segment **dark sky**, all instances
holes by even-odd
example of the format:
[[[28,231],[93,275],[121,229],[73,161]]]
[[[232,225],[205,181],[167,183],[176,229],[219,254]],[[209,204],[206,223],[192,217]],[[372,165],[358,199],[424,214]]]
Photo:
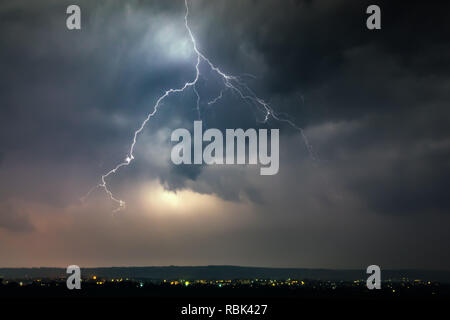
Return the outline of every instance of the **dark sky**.
[[[304,129],[318,159],[312,159],[298,130],[272,119],[266,124],[258,123],[265,115],[228,90],[216,105],[207,105],[221,90],[221,80],[202,63],[197,88],[205,128],[280,128],[280,170],[276,176],[260,176],[258,166],[174,166],[170,160],[170,132],[179,127],[191,128],[197,117],[193,90],[169,97],[139,136],[135,151],[136,161],[107,180],[113,192],[127,203],[127,209],[113,214],[115,204],[98,188],[83,203],[79,200],[100,181],[100,176],[125,159],[134,133],[166,89],[179,87],[194,78],[196,57],[184,25],[185,1],[13,1],[0,3],[0,267],[41,266],[197,265],[218,264],[342,268],[364,268],[372,263],[387,268],[425,268],[450,270],[449,244],[450,202],[450,19],[450,5],[440,1],[375,1],[381,8],[382,30],[370,31],[366,28],[366,7],[374,2],[342,0],[314,1],[191,0],[189,22],[200,50],[221,70],[241,77],[258,96]],[[69,32],[66,27],[66,7],[78,3],[82,13],[82,30]]]

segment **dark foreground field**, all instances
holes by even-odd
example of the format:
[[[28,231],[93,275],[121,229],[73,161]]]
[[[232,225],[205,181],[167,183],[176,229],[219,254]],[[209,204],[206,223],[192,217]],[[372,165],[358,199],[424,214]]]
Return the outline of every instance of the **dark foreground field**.
[[[224,287],[209,285],[190,285],[150,284],[130,281],[118,284],[109,282],[102,285],[90,282],[84,283],[81,290],[67,290],[64,282],[36,283],[20,286],[19,282],[0,286],[0,298],[1,310],[9,309],[22,314],[28,313],[32,316],[38,313],[44,313],[49,316],[65,314],[84,316],[103,317],[108,314],[146,317],[152,319],[282,319],[287,316],[298,318],[308,315],[314,315],[320,318],[342,316],[349,318],[359,318],[371,315],[380,317],[386,315],[408,316],[421,314],[430,316],[446,309],[450,301],[450,286],[438,284],[410,287],[400,283],[386,285],[384,289],[368,291],[364,286],[352,286],[347,282],[335,287],[321,286],[319,282],[312,282],[307,286],[299,287],[281,286],[277,287],[261,286],[252,287],[243,285]],[[214,315],[185,315],[181,312],[187,308],[193,309],[197,307],[214,307],[216,311]],[[226,311],[228,306],[237,304],[239,312],[234,314]],[[261,314],[262,308],[256,307],[267,305],[265,313]],[[260,310],[260,314],[255,314],[256,309]]]

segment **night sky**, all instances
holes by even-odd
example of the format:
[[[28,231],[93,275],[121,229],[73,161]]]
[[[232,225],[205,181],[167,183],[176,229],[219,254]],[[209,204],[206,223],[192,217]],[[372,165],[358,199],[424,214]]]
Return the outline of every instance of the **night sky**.
[[[215,105],[207,105],[224,88],[219,77],[202,62],[197,85],[204,128],[280,128],[280,168],[277,175],[261,176],[257,165],[174,165],[170,159],[172,131],[177,128],[191,128],[197,119],[196,96],[192,89],[168,97],[137,139],[134,162],[107,179],[110,189],[128,205],[124,211],[112,212],[117,207],[99,187],[83,201],[79,200],[127,155],[134,134],[157,100],[168,88],[178,88],[195,76],[196,55],[184,24],[185,1],[31,1],[17,0],[0,2],[0,267],[62,266],[227,265],[340,268],[365,268],[373,263],[385,268],[421,268],[450,270],[450,76],[450,5],[443,1],[347,1],[189,0],[189,23],[200,50],[223,71],[241,77],[256,94],[303,129],[314,150],[312,158],[299,131],[273,119],[263,124],[264,114],[228,89]],[[376,3],[381,7],[382,30],[369,31],[366,27],[366,6]],[[66,7],[72,3],[81,6],[81,30],[68,31],[66,27]]]

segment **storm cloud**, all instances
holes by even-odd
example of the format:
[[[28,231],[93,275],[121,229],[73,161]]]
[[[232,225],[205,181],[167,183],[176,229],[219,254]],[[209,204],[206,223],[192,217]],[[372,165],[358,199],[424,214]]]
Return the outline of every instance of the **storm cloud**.
[[[376,261],[387,267],[449,269],[447,225],[450,221],[450,110],[450,41],[449,4],[437,1],[377,1],[382,10],[382,30],[370,31],[365,26],[367,1],[190,1],[189,22],[201,51],[225,72],[239,76],[261,97],[304,129],[317,159],[312,159],[298,130],[271,118],[267,124],[260,123],[264,115],[228,90],[216,105],[207,105],[224,88],[221,80],[202,63],[201,74],[197,87],[204,126],[216,128],[280,128],[280,172],[274,177],[260,177],[255,166],[174,166],[170,160],[170,133],[178,127],[191,128],[197,115],[193,90],[166,98],[160,110],[138,138],[135,162],[108,179],[113,192],[128,203],[127,210],[111,217],[114,205],[99,188],[83,202],[79,201],[102,176],[126,157],[134,132],[166,89],[181,86],[195,76],[195,53],[184,25],[185,1],[78,1],[82,14],[82,30],[70,31],[65,27],[66,9],[70,1],[46,1],[35,2],[18,1],[0,4],[0,242],[1,266],[63,265],[74,256],[83,265],[222,264],[316,267],[361,267]],[[6,255],[10,250],[20,251],[28,240],[35,241],[33,249],[53,248],[55,255]],[[89,234],[88,240],[79,238],[79,234]]]

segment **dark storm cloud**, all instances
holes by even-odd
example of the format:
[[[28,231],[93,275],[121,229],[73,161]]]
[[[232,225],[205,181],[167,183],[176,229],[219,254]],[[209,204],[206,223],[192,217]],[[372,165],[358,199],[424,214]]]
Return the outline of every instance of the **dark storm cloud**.
[[[212,168],[197,166],[173,166],[170,161],[170,131],[179,127],[191,128],[196,115],[193,91],[167,99],[157,116],[140,138],[136,147],[137,161],[109,181],[115,192],[126,195],[139,182],[158,178],[166,189],[178,191],[189,189],[235,202],[249,202],[260,206],[257,212],[265,219],[261,227],[243,226],[240,240],[257,243],[260,230],[271,231],[270,248],[290,247],[285,252],[295,251],[299,239],[306,243],[308,252],[320,251],[322,243],[332,255],[334,248],[325,242],[334,236],[323,234],[321,227],[333,233],[331,224],[357,229],[371,215],[403,219],[411,224],[411,230],[418,230],[424,218],[430,216],[424,237],[433,238],[433,227],[440,229],[440,217],[449,213],[450,146],[449,105],[450,96],[449,7],[445,2],[407,1],[377,1],[382,9],[382,30],[368,31],[365,26],[367,1],[194,1],[190,2],[190,23],[202,51],[223,70],[243,77],[256,93],[271,103],[275,109],[290,114],[306,131],[320,161],[313,163],[296,130],[272,120],[266,126],[256,123],[262,116],[229,92],[212,108],[206,104],[219,93],[222,81],[202,64],[199,85],[204,126],[220,128],[281,127],[280,174],[270,180],[259,176],[255,168]],[[184,1],[78,1],[82,11],[82,30],[72,32],[65,29],[65,9],[72,1],[16,1],[0,4],[0,199],[5,203],[16,198],[60,208],[75,201],[98,182],[98,178],[126,156],[132,135],[158,98],[167,88],[180,87],[194,76],[195,58],[184,27]],[[0,210],[0,226],[12,230],[33,231],[24,210],[3,205]],[[315,213],[320,215],[313,227],[321,236],[311,235],[306,224],[302,226],[304,234],[297,236],[296,226]],[[351,253],[361,249],[350,236],[340,241]],[[386,228],[386,239],[394,242],[397,230]],[[330,212],[337,215],[340,221],[325,215]],[[262,249],[255,256],[265,256]]]
[[[170,165],[171,169],[167,175],[162,175],[161,180],[165,187],[172,190],[182,189],[186,187],[186,179],[196,180],[200,173],[202,167],[199,165],[194,165],[186,167],[178,166],[172,164]]]
[[[208,28],[202,28],[202,19],[193,19],[194,28],[198,25],[198,33],[207,52],[211,51],[212,56],[231,64],[230,68],[236,65],[235,61],[227,58],[231,55],[238,59],[246,58],[242,53],[243,47],[260,56],[264,63],[264,84],[271,93],[291,93],[298,90],[309,91],[322,86],[346,71],[353,64],[347,54],[356,49],[370,48],[359,52],[356,58],[363,59],[367,65],[389,63],[381,59],[384,55],[390,58],[398,67],[418,76],[429,74],[448,75],[449,58],[438,53],[449,46],[446,34],[450,31],[446,16],[446,8],[439,6],[442,10],[437,11],[435,6],[427,6],[424,2],[390,1],[379,1],[382,11],[383,30],[373,32],[365,29],[365,10],[370,2],[366,1],[315,1],[311,2],[297,1],[285,1],[282,6],[278,2],[266,1],[260,2],[244,1],[237,5],[221,6],[217,10],[214,2],[206,1],[199,8],[205,7],[220,12],[205,22],[210,24],[212,20],[227,27],[212,31]],[[343,80],[351,80],[363,76],[354,70],[353,74]],[[374,85],[371,88],[375,94],[385,91]],[[200,18],[203,10],[195,10],[192,15]],[[341,115],[345,106],[341,106],[337,113]],[[373,55],[377,50],[382,54]],[[350,103],[347,107],[354,108]],[[371,83],[376,84],[377,79]]]
[[[333,137],[333,143],[318,140],[318,155],[330,160],[329,166],[336,169],[337,179],[347,181],[348,187],[374,211],[399,214],[434,211],[449,213],[450,201],[446,194],[450,172],[448,166],[448,138],[450,134],[448,102],[450,102],[449,87],[450,56],[445,54],[450,48],[447,36],[450,26],[446,17],[450,5],[439,2],[439,9],[424,2],[395,2],[381,1],[383,30],[373,32],[365,28],[365,9],[371,3],[364,1],[320,1],[313,2],[289,1],[282,3],[268,2],[242,2],[238,5],[218,6],[211,2],[204,2],[202,6],[215,13],[214,22],[227,27],[212,31],[207,26],[213,22],[201,19],[201,10],[194,10],[193,24],[206,51],[232,70],[249,68],[264,79],[257,83],[266,98],[279,103],[281,108],[297,118],[298,123],[308,126],[329,122],[350,121],[360,124],[357,130],[339,137]],[[377,163],[373,163],[371,152],[382,154],[390,151],[397,153],[396,157],[383,160],[382,170],[376,170]],[[355,176],[344,168],[357,165],[365,169],[366,173]],[[242,46],[261,63],[253,66],[251,58],[241,51]]]
[[[158,96],[169,87],[180,86],[186,81],[186,75],[192,76],[194,72],[189,55],[180,59],[166,56],[166,49],[154,39],[159,36],[159,26],[173,26],[175,36],[185,36],[183,20],[184,10],[182,3],[164,4],[159,1],[136,7],[136,3],[109,2],[106,6],[89,2],[79,3],[82,8],[83,30],[79,32],[69,32],[65,25],[67,3],[50,1],[39,4],[18,3],[5,5],[1,8],[0,31],[0,61],[2,72],[0,79],[2,96],[0,140],[6,158],[11,158],[10,163],[21,164],[47,173],[57,194],[64,179],[54,179],[65,176],[64,172],[55,173],[60,163],[90,167],[97,170],[93,175],[98,175],[111,166],[126,153],[132,132],[143,119]],[[9,170],[9,180],[16,181],[20,174],[12,177],[16,170]],[[37,169],[41,166],[50,167],[55,164],[53,172]],[[96,177],[89,184],[96,183]],[[7,194],[15,190],[5,190]]]
[[[372,175],[355,182],[354,190],[367,200],[369,204],[374,210],[394,214],[404,214],[438,212],[448,214],[450,210],[450,202],[448,192],[450,185],[450,178],[448,160],[450,156],[447,145],[446,150],[426,151],[419,155],[414,155],[414,161],[410,161],[410,157],[402,157],[389,166],[384,172],[377,176]]]
[[[449,115],[444,104],[449,100],[447,72],[449,65],[448,56],[437,54],[448,49],[446,10],[435,11],[432,6],[403,2],[381,2],[383,27],[382,31],[370,32],[364,27],[366,2],[334,1],[288,1],[284,3],[243,1],[237,5],[209,1],[192,3],[190,20],[202,49],[224,69],[237,73],[251,72],[261,78],[255,80],[249,79],[267,99],[296,118],[301,125],[308,126],[331,121],[363,121],[364,126],[351,136],[341,139],[336,147],[345,150],[348,159],[361,151],[361,143],[382,149],[394,143],[397,149],[406,144],[412,148],[425,139],[445,139],[449,134],[448,126],[436,122],[436,117],[422,112],[428,107],[436,114]],[[155,39],[145,36],[161,27],[160,16],[182,30],[184,9],[183,1],[164,4],[160,2],[128,3],[112,2],[107,5],[83,3],[83,30],[77,33],[64,30],[65,15],[59,14],[67,5],[51,2],[47,5],[7,5],[1,10],[2,54],[2,120],[2,143],[7,152],[11,150],[42,152],[61,161],[90,156],[110,167],[118,157],[117,145],[125,154],[129,133],[145,115],[160,92],[169,87],[180,86],[193,71],[190,59],[169,61],[157,55],[168,48],[142,52],[139,46],[146,40],[154,44]],[[410,208],[402,205],[394,206],[396,195],[406,199],[413,191],[405,188],[395,169],[408,159],[397,159],[386,165],[384,179],[363,176],[349,184],[371,186],[352,188],[377,209],[382,208]],[[205,112],[205,120],[212,126],[222,128],[234,123],[236,127],[254,126],[253,115],[242,115],[241,105],[234,99],[221,104],[237,105],[236,112]],[[183,188],[186,180],[196,180],[201,168],[178,167],[157,173],[168,188]],[[443,197],[423,197],[411,196],[411,207],[427,209],[426,203],[443,202],[441,208],[448,205]],[[425,148],[408,160],[439,171]],[[425,172],[416,178],[418,190],[422,179],[432,193],[442,189],[441,179],[431,179]],[[333,146],[323,142],[316,147],[324,157],[333,159]],[[402,166],[402,176],[415,176],[418,165]],[[198,86],[203,95],[213,95],[216,88],[201,87],[206,81],[201,79]],[[174,116],[174,111],[161,114],[161,120]],[[121,128],[113,118],[125,119]],[[192,112],[184,111],[182,116],[192,117]],[[145,63],[146,56],[156,60]],[[426,18],[433,15],[433,24]],[[186,105],[186,99],[176,101]],[[226,190],[220,192],[227,199]]]

